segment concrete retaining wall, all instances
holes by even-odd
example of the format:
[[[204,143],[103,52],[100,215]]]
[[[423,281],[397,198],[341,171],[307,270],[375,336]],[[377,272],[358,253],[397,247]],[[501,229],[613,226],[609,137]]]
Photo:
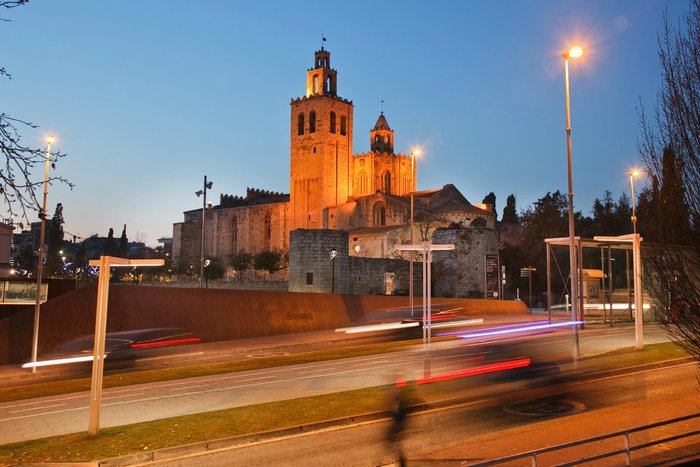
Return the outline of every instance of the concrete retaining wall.
[[[332,329],[347,326],[377,310],[407,306],[409,297],[373,295],[345,295],[337,294],[159,287],[143,287],[127,285],[110,285],[107,332],[155,327],[184,327],[205,341],[227,340]],[[58,344],[79,336],[93,333],[96,304],[96,285],[84,287],[43,304],[40,322],[39,355],[50,350]],[[28,309],[0,322],[0,364],[15,363],[30,359],[34,309]],[[524,314],[528,311],[521,302],[469,299],[446,299],[434,298],[433,304],[453,303],[464,308],[467,315],[496,314]]]

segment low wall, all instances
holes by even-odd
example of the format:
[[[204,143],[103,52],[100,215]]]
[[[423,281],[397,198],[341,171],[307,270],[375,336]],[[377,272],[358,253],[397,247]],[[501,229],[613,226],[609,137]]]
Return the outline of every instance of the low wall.
[[[144,287],[114,284],[110,286],[107,325],[108,332],[155,327],[184,327],[205,341],[216,341],[332,329],[347,326],[376,310],[408,306],[408,297],[375,295],[355,295],[213,289],[201,289],[170,287]],[[45,303],[41,309],[39,340],[39,356],[62,342],[83,335],[94,333],[96,302],[96,285],[84,287]],[[34,309],[28,309],[0,322],[0,364],[15,363],[30,359]],[[498,314],[527,314],[527,309],[522,302],[470,299],[449,299],[433,298],[433,304],[450,303],[462,307],[467,315]],[[415,301],[418,306],[422,300],[418,296]]]

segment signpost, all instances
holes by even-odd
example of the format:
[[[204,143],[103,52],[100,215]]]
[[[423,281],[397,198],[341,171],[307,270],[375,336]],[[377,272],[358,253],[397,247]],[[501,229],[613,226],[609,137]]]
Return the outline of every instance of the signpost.
[[[532,272],[536,272],[538,269],[530,267],[520,269],[521,277],[527,277],[529,282],[528,308],[529,314],[532,314]]]
[[[455,244],[443,244],[435,245],[427,241],[425,241],[420,244],[408,245],[397,245],[396,251],[417,251],[422,253],[423,259],[423,303],[422,318],[424,358],[424,377],[430,376],[430,358],[431,326],[432,317],[431,310],[431,273],[432,251],[445,251],[454,250]]]
[[[485,298],[489,299],[494,298],[499,298],[500,294],[499,263],[499,259],[498,255],[485,255]]]
[[[161,259],[130,259],[108,256],[101,256],[99,260],[89,260],[89,266],[99,266],[99,273],[97,293],[97,298],[92,375],[88,432],[89,436],[96,436],[99,430],[100,406],[102,393],[105,351],[107,311],[110,271],[111,267],[140,267],[163,266],[165,261]]]

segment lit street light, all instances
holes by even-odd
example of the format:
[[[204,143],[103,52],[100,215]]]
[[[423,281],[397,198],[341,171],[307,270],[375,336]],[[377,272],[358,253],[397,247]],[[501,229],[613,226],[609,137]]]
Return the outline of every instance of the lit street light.
[[[414,234],[414,193],[417,186],[416,181],[415,158],[420,155],[420,150],[415,149],[410,152],[411,160],[411,170],[412,184],[410,198],[410,244],[413,245],[414,241],[413,232]],[[414,298],[413,281],[414,277],[413,268],[413,252],[410,253],[409,274],[409,304],[411,316],[413,318],[414,302]]]
[[[204,286],[204,270],[205,266],[204,249],[205,240],[204,242],[205,234],[205,213],[207,206],[207,190],[212,188],[214,182],[207,181],[207,177],[205,174],[204,179],[203,189],[195,192],[195,194],[199,197],[203,195],[202,216],[201,222],[202,226],[201,237],[200,265],[200,288]]]
[[[37,362],[39,325],[41,301],[41,284],[43,271],[45,234],[46,212],[47,197],[48,191],[49,167],[51,149],[51,145],[55,140],[54,135],[47,135],[46,139],[47,147],[45,155],[45,176],[43,188],[43,203],[42,211],[40,212],[41,224],[40,242],[39,247],[37,273],[37,286],[35,307],[33,333],[31,362]],[[31,370],[32,374],[36,372],[36,367],[32,365]]]
[[[633,276],[635,295],[635,346],[637,350],[643,350],[643,299],[641,269],[641,257],[640,238],[636,228],[636,220],[634,179],[640,175],[640,171],[635,169],[629,173],[631,196],[632,214],[631,218],[633,226]]]
[[[569,60],[579,58],[583,55],[583,51],[581,47],[573,47],[563,54],[565,69],[565,97],[566,119],[567,156],[568,170],[568,215],[570,262],[571,278],[572,312],[572,321],[577,321],[579,304],[578,299],[578,275],[577,254],[575,242],[573,191],[572,158],[570,111],[569,72]],[[579,356],[578,326],[573,326],[574,331],[573,352],[574,359]]]

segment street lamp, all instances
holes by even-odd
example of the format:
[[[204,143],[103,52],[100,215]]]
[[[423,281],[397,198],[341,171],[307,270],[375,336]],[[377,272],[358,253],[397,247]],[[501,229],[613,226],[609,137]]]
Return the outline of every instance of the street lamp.
[[[565,97],[566,119],[567,156],[568,170],[568,208],[569,240],[571,279],[572,305],[572,321],[578,321],[578,275],[577,254],[575,242],[575,235],[573,201],[572,149],[571,138],[570,109],[569,76],[569,60],[579,58],[583,55],[583,51],[581,47],[576,46],[571,48],[563,54],[565,69]],[[573,326],[574,331],[573,352],[574,358],[579,356],[578,326]]]
[[[332,295],[334,292],[334,279],[335,271],[334,262],[338,252],[336,248],[334,247],[333,247],[330,252],[330,256],[332,263]]]
[[[641,270],[641,257],[640,238],[636,228],[636,220],[634,178],[640,176],[640,170],[634,169],[629,174],[631,193],[632,214],[631,218],[633,226],[633,276],[635,295],[635,346],[637,350],[643,350],[643,298]]]
[[[413,245],[414,241],[413,232],[414,234],[414,194],[417,185],[416,180],[415,159],[420,153],[420,149],[415,149],[410,152],[411,160],[411,168],[412,184],[410,198],[410,244]],[[413,271],[413,252],[410,253],[409,274],[409,302],[411,317],[413,317],[414,305],[414,299],[413,280],[414,276]]]
[[[45,155],[45,176],[43,188],[43,205],[41,213],[40,211],[41,224],[40,243],[39,248],[37,272],[37,286],[35,307],[33,333],[31,362],[37,362],[38,344],[39,324],[41,301],[41,285],[43,269],[44,254],[46,211],[49,171],[49,166],[51,150],[51,145],[55,140],[54,135],[47,135],[46,139],[47,147]],[[36,373],[36,366],[31,366],[31,373]]]
[[[195,194],[199,197],[203,195],[202,216],[201,222],[202,226],[201,237],[200,264],[200,288],[204,286],[204,267],[205,269],[204,260],[205,262],[204,253],[205,224],[205,211],[207,207],[206,198],[207,200],[207,190],[212,188],[214,182],[207,181],[207,177],[205,174],[204,179],[203,189],[195,192]]]
[[[634,179],[640,175],[640,170],[635,169],[629,172],[629,176],[631,191],[631,200],[632,214],[631,219],[633,226],[633,232],[636,236],[637,231],[636,228],[636,222],[637,220],[635,208],[635,196],[634,183]]]

